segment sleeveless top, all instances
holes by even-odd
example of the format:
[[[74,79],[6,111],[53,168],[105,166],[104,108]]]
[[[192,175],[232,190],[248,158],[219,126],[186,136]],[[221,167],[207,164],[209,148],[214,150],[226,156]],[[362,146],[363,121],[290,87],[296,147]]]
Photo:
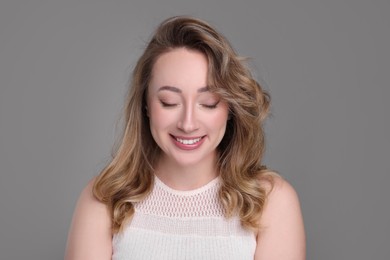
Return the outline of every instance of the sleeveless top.
[[[232,217],[228,219],[224,217],[224,210],[218,198],[218,192],[220,185],[220,178],[216,178],[201,188],[189,191],[180,191],[170,188],[155,176],[154,186],[150,194],[141,202],[134,204],[135,213],[129,224],[125,227],[124,231],[113,236],[113,260],[127,260],[134,259],[138,260],[151,259],[167,260],[184,259],[219,259],[227,260],[232,259],[253,260],[256,246],[256,239],[254,233],[243,228],[238,217]]]

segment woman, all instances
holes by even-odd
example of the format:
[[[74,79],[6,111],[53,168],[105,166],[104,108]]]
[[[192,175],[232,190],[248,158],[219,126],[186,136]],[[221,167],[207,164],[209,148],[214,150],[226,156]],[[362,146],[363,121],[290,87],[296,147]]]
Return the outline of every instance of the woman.
[[[203,21],[189,17],[173,17],[163,22],[158,28],[135,67],[125,111],[125,128],[121,142],[112,160],[97,178],[91,181],[83,191],[76,208],[69,236],[66,259],[277,259],[305,259],[305,243],[303,223],[298,198],[293,188],[284,180],[260,165],[264,149],[262,124],[268,112],[269,96],[264,92],[224,37]]]

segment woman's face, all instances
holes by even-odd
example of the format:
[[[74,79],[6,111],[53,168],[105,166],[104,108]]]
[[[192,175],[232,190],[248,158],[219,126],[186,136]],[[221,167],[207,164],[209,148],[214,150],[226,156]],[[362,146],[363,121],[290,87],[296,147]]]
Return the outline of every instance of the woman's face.
[[[207,86],[208,64],[206,56],[200,52],[183,48],[178,48],[161,55],[156,61],[153,67],[151,80],[148,90],[147,106],[152,136],[163,152],[162,159],[184,166],[199,164],[208,160],[214,160],[216,155],[216,148],[224,136],[228,114],[228,105],[216,95],[210,92]]]

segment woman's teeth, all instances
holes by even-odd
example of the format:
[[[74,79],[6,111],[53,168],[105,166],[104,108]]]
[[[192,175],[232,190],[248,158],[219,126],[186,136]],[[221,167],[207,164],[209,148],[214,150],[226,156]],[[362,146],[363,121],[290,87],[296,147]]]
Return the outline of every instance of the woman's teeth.
[[[185,145],[191,145],[196,143],[200,141],[201,139],[201,137],[193,139],[184,139],[176,138],[177,141]]]

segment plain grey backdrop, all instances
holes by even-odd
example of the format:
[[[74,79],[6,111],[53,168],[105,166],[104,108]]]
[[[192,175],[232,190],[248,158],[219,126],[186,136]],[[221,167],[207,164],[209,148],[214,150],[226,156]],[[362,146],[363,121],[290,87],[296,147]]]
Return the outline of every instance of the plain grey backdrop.
[[[174,0],[164,1],[44,0],[1,0],[0,5],[0,250],[0,259],[63,259],[67,234],[76,201],[80,192],[89,179],[96,175],[108,161],[117,131],[115,127],[120,115],[130,73],[156,25],[169,16],[183,14],[197,16],[210,22],[229,39],[237,51],[243,56],[251,57],[252,70],[272,95],[272,116],[266,123],[267,141],[266,164],[281,173],[296,189],[300,196],[307,234],[307,259],[389,259],[390,251],[389,167],[390,129],[389,81],[390,71],[390,0],[334,0],[321,1],[313,0],[192,1]]]

